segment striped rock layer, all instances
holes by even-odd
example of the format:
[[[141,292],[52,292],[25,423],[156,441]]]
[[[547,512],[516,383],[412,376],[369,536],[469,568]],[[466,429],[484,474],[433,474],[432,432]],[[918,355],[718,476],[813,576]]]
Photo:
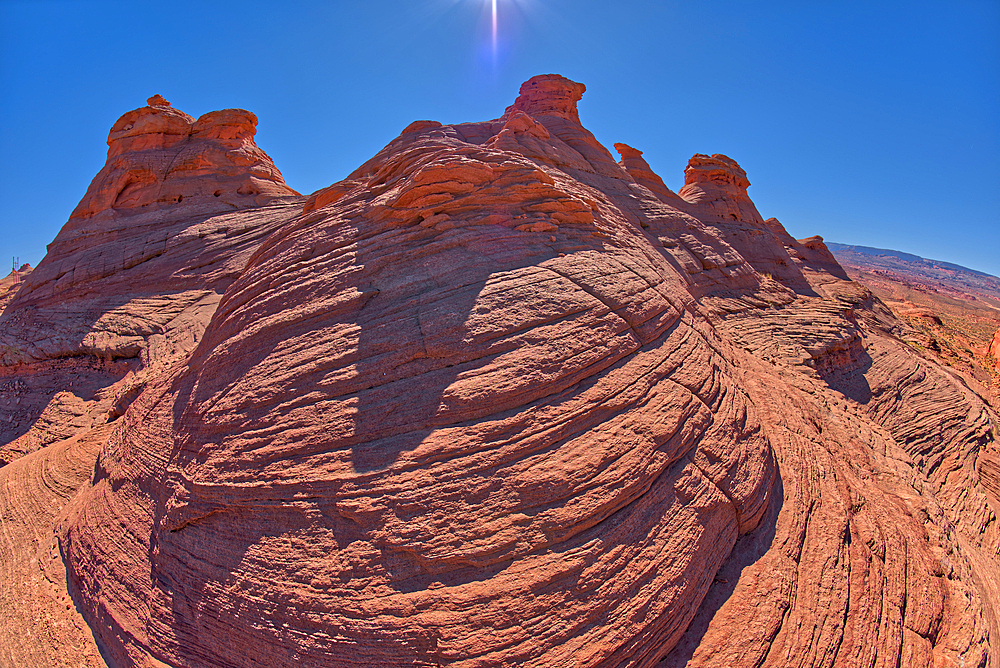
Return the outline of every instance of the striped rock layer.
[[[619,144],[620,163],[580,124],[576,104],[585,88],[555,74],[525,82],[518,99],[498,120],[449,126],[419,120],[344,180],[309,196],[236,211],[245,243],[190,241],[191,256],[214,251],[217,298],[194,321],[204,323],[110,413],[93,477],[60,515],[60,547],[74,597],[105,655],[120,665],[271,666],[567,666],[986,666],[998,637],[997,416],[943,367],[896,340],[889,310],[845,276],[819,237],[796,242],[775,219],[764,221],[747,195],[747,174],[725,155],[695,155],[679,192],[669,190],[634,148]],[[137,365],[152,369],[151,337],[140,333],[134,343]],[[169,209],[148,213],[151,226],[176,222]],[[220,225],[217,213],[202,212],[201,224]]]

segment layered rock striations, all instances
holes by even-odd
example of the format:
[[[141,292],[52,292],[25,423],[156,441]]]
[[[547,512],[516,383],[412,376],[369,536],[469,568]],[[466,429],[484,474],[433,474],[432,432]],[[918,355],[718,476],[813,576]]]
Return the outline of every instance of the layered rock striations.
[[[94,179],[82,201],[52,243],[39,266],[24,276],[0,317],[0,377],[10,377],[27,391],[5,425],[0,422],[5,445],[0,445],[0,464],[67,435],[67,423],[89,424],[106,418],[109,410],[119,412],[141,385],[140,369],[178,362],[194,348],[226,288],[237,276],[262,239],[301,208],[301,198],[285,184],[268,156],[253,141],[257,117],[247,111],[231,109],[205,114],[197,120],[170,106],[161,96],[153,96],[146,107],[129,112],[115,123],[110,133],[107,163]],[[128,386],[95,395],[99,387],[81,391],[76,376],[92,377],[95,372],[121,379],[130,374]],[[103,360],[104,369],[95,369],[94,360]]]
[[[276,218],[288,218],[282,207],[296,198],[268,156],[253,143],[257,119],[251,112],[234,109],[211,112],[195,120],[157,95],[149,99],[149,105],[125,114],[111,127],[107,162],[37,268],[24,281],[0,323],[0,335],[9,341],[2,354],[5,365],[83,353],[112,358],[136,356],[152,334],[169,328],[163,317],[177,316],[204,299],[210,291],[219,295],[240,271],[248,251],[271,229],[268,224]],[[173,300],[173,312],[157,317],[152,312],[171,312],[159,304],[140,303],[150,300]]]
[[[517,107],[552,111],[542,98],[521,99],[487,137],[484,125],[412,127],[375,160],[348,177],[353,186],[325,207],[310,209],[264,243],[226,296],[184,372],[138,398],[109,443],[91,496],[71,531],[70,558],[80,591],[103,590],[89,614],[112,626],[124,659],[239,666],[243,644],[205,646],[202,619],[213,618],[211,634],[233,634],[271,648],[269,663],[398,664],[435,661],[494,664],[639,661],[680,635],[732,543],[759,523],[774,485],[773,456],[752,408],[714,347],[710,328],[689,311],[674,268],[617,209],[615,188],[598,189],[615,165],[563,107],[534,120]],[[147,625],[124,624],[139,599],[151,602]],[[288,633],[239,621],[272,618],[274,610]],[[515,151],[523,140],[532,153],[556,158],[534,161]],[[127,524],[135,542],[108,541]],[[109,578],[112,558],[131,576]],[[313,555],[285,553],[287,539]],[[740,434],[740,448],[726,448],[726,434]],[[556,133],[590,149],[585,156]]]
[[[254,216],[258,227],[242,242],[198,251],[217,259],[203,277],[221,297],[204,308],[198,337],[146,379],[113,427],[103,427],[94,477],[60,515],[58,533],[69,586],[106,656],[121,666],[394,665],[987,666],[997,637],[996,414],[946,370],[894,338],[897,325],[887,308],[846,277],[819,238],[794,241],[774,218],[765,222],[747,195],[747,174],[726,156],[694,156],[679,193],[669,190],[636,150],[620,143],[618,163],[580,123],[576,105],[585,87],[553,74],[526,81],[517,100],[497,120],[453,125],[418,120],[347,178],[306,198],[273,201],[226,215]],[[185,199],[147,214],[168,227]],[[32,471],[42,452],[16,470]]]
[[[685,184],[677,193],[687,204],[685,209],[700,220],[719,229],[724,239],[745,257],[757,271],[797,288],[803,288],[802,274],[797,268],[790,266],[788,253],[760,215],[747,193],[750,183],[744,170],[732,158],[719,154],[710,155],[695,154],[684,171]]]

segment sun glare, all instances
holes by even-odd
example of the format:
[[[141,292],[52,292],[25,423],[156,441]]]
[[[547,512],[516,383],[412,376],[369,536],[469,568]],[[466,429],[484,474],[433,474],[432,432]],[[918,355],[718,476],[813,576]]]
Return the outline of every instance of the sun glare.
[[[441,5],[453,6],[463,4],[470,9],[475,7],[479,18],[476,28],[475,41],[477,51],[484,62],[491,61],[494,69],[498,68],[510,52],[520,35],[531,20],[531,14],[536,13],[544,3],[540,0],[478,0],[471,2],[464,0],[438,0]]]
[[[497,0],[492,0],[492,45],[494,61],[496,60],[497,54]]]

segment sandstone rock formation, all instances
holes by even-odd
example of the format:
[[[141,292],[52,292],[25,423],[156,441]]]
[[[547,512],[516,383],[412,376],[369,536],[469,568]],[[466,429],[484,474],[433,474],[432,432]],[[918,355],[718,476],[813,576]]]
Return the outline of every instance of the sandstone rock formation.
[[[688,202],[668,188],[660,177],[654,173],[648,164],[642,157],[642,152],[626,144],[615,142],[614,147],[621,157],[619,164],[639,184],[650,190],[655,196],[663,202],[681,210],[688,210]]]
[[[687,211],[707,224],[715,226],[723,234],[723,238],[738,251],[759,272],[773,277],[794,287],[804,287],[801,272],[790,266],[788,253],[765,223],[747,193],[750,183],[744,170],[731,158],[721,154],[709,155],[696,154],[690,160],[685,172],[685,184],[678,193],[688,204]]]
[[[119,361],[111,364],[83,358],[68,358],[0,368],[0,467],[50,444],[62,441],[106,422],[123,385],[135,379],[138,365],[133,361]]]
[[[0,542],[0,622],[5,632],[0,633],[0,666],[55,667],[104,666],[94,635],[77,609],[66,586],[66,570],[60,554],[59,524],[73,497],[92,477],[94,460],[113,425],[103,424],[25,456],[0,469],[0,524],[5,539]]]
[[[0,469],[0,479],[38,480],[37,470],[101,448],[93,477],[40,520],[8,512],[0,520],[24,535],[56,534],[74,599],[106,656],[119,665],[221,666],[376,665],[995,666],[1000,556],[996,414],[950,372],[897,339],[898,322],[884,305],[846,277],[819,237],[796,241],[773,219],[765,222],[748,197],[746,173],[725,155],[693,157],[681,191],[673,193],[633,148],[619,143],[620,163],[581,125],[576,105],[585,87],[555,74],[526,81],[516,102],[497,120],[453,125],[418,120],[347,178],[306,198],[282,199],[226,214],[181,214],[189,198],[121,215],[138,216],[152,229],[212,230],[243,223],[243,235],[193,234],[168,260],[147,259],[162,299],[116,312],[116,322],[175,321],[176,286],[211,292],[185,324],[159,330],[192,332],[160,355],[148,328],[128,346],[123,329],[101,328],[81,317],[56,345],[43,342],[58,321],[13,321],[31,302],[4,314],[17,361],[84,353],[120,363],[113,426],[90,426]],[[59,294],[38,292],[76,312],[99,312],[82,291]],[[150,99],[156,128],[181,127],[162,99]],[[0,656],[38,657],[37,646],[7,641]],[[10,558],[22,580],[39,570],[20,552]],[[11,493],[30,500],[48,492],[32,481]],[[102,348],[77,341],[96,331],[110,332]],[[126,289],[117,271],[98,278],[110,290]],[[45,587],[33,611],[60,599]],[[150,132],[151,150],[160,152],[166,131]],[[35,591],[18,585],[8,597]]]
[[[776,218],[769,218],[763,222],[767,228],[782,245],[794,263],[807,275],[811,273],[826,274],[845,280],[849,280],[848,276],[824,242],[823,238],[819,235],[800,240],[793,239]],[[818,275],[813,280],[822,280]]]
[[[70,219],[87,218],[110,209],[121,211],[168,205],[194,199],[205,209],[225,210],[259,205],[276,197],[296,195],[286,184],[271,159],[253,143],[258,118],[252,113],[238,108],[207,113],[196,119],[172,107],[161,95],[155,95],[147,101],[148,105],[125,114],[112,127],[107,142],[109,147],[107,164],[96,177]]]
[[[105,418],[118,399],[135,397],[148,369],[179,361],[193,349],[222,295],[264,237],[301,207],[301,198],[285,184],[268,156],[253,141],[257,117],[247,111],[231,109],[205,114],[196,121],[156,95],[147,106],[125,114],[111,127],[107,162],[37,268],[25,275],[0,319],[0,377],[9,377],[27,392],[5,422],[0,419],[0,464],[68,435]],[[82,394],[80,379],[93,377],[94,363],[81,360],[81,355],[104,360],[102,376],[114,375]],[[129,375],[128,381],[94,400],[93,392]],[[111,360],[141,360],[141,365],[115,364]],[[60,382],[51,375],[59,369],[64,377]]]

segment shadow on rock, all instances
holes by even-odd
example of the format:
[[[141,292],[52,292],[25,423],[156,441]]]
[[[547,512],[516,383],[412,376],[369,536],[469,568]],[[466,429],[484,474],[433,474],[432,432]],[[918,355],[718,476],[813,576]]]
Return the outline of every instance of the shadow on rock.
[[[835,369],[825,372],[821,372],[821,376],[828,386],[840,393],[845,397],[863,405],[868,404],[872,397],[872,390],[865,375],[872,368],[873,360],[867,351],[862,350],[851,367]]]
[[[757,529],[739,538],[729,556],[719,569],[712,584],[687,630],[673,650],[660,660],[660,665],[666,668],[680,668],[688,666],[716,614],[733,595],[743,570],[757,562],[771,547],[776,534],[777,521],[783,505],[784,493],[780,472],[776,468],[774,483],[767,512]]]

